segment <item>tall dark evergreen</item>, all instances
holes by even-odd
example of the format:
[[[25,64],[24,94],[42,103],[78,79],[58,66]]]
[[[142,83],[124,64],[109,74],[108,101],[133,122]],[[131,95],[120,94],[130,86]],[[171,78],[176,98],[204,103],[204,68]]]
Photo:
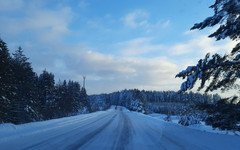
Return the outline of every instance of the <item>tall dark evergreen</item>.
[[[53,117],[54,95],[53,96],[54,91],[54,87],[55,83],[54,76],[52,73],[48,73],[45,69],[42,74],[41,73],[38,79],[38,101],[39,105],[38,110],[44,119],[51,119]]]
[[[66,107],[67,99],[68,95],[67,82],[65,79],[60,87],[60,99],[58,100],[59,108],[61,115],[61,116],[65,116],[67,115],[67,111],[65,105]]]
[[[54,93],[55,99],[55,112],[57,115],[58,116],[62,116],[62,117],[71,115],[83,112],[83,111],[88,112],[90,111],[90,105],[89,103],[87,94],[85,89],[81,88],[79,83],[69,80],[67,84],[67,82],[65,79],[63,82],[59,81],[59,82],[55,87]]]
[[[9,115],[10,117],[11,103],[16,91],[16,88],[14,84],[15,79],[14,76],[13,68],[12,59],[10,55],[9,51],[5,42],[1,39],[0,40],[0,122],[9,122],[11,121]]]
[[[56,85],[54,89],[55,107],[54,105],[55,110],[54,114],[55,118],[57,116],[64,116],[63,114],[64,100],[67,88],[66,85],[66,80],[65,82],[65,86],[63,86],[63,82],[62,84],[60,80]]]
[[[69,80],[67,86],[67,96],[65,100],[66,101],[65,108],[66,113],[71,113],[73,110],[74,101],[76,100],[76,92],[74,88],[73,81]]]
[[[37,110],[34,106],[34,102],[36,99],[36,75],[31,66],[31,62],[28,62],[28,58],[23,54],[23,50],[20,46],[13,54],[13,69],[15,78],[14,83],[16,87],[16,93],[14,96],[12,107],[12,112],[13,118],[12,122],[15,123],[23,123],[38,120]]]
[[[75,113],[76,113],[80,110],[78,109],[81,109],[81,99],[80,94],[81,96],[81,91],[80,91],[81,89],[80,84],[77,82],[69,81],[68,85],[68,89],[71,101],[70,100],[71,108],[70,112]]]
[[[85,110],[89,112],[90,111],[91,113],[92,110],[91,109],[89,100],[86,89],[85,88],[84,86],[83,89],[82,87],[80,93],[81,107],[83,109],[87,109]]]

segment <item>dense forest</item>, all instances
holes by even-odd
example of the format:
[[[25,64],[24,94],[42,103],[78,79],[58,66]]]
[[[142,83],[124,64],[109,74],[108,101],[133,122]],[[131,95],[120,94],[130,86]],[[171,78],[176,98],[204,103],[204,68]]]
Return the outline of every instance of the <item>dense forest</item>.
[[[11,55],[7,46],[5,42],[0,39],[0,97],[0,123],[5,123],[9,122],[17,124],[25,123],[35,121],[44,120],[62,117],[71,115],[76,114],[82,112],[91,112],[85,88],[81,87],[79,83],[71,80],[67,81],[66,80],[55,83],[54,74],[50,73],[45,70],[39,75],[33,71],[31,64],[28,59],[24,54],[22,48],[20,47]]]
[[[182,108],[187,106],[194,105],[200,103],[213,103],[213,101],[218,101],[220,98],[220,96],[216,94],[217,95],[204,95],[197,93],[190,92],[188,93],[180,93],[172,91],[147,91],[143,90],[141,91],[137,89],[132,89],[134,90],[124,90],[107,94],[93,95],[89,96],[90,103],[91,105],[91,109],[95,111],[98,110],[104,110],[108,108],[112,105],[118,105],[123,106],[129,109],[130,110],[141,112],[148,114],[151,113],[161,113],[166,114],[168,113],[168,109],[171,108],[171,112],[175,115],[179,114]]]

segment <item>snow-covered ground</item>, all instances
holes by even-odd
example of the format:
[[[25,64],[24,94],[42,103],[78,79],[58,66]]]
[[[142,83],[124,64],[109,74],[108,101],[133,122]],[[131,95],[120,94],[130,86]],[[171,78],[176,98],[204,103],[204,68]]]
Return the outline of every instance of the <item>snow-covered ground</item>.
[[[205,124],[205,122],[200,122],[200,124],[190,125],[191,126],[187,126],[185,127],[190,128],[206,132],[221,134],[225,134],[237,136],[240,136],[240,132],[239,131],[225,130],[220,130],[219,128],[215,128],[215,129],[211,126]],[[168,116],[164,114],[160,114],[154,113],[149,115],[160,120],[164,121],[164,117],[165,118]],[[171,122],[175,124],[179,124],[178,123],[180,119],[178,116],[171,116]],[[180,124],[179,126],[181,126]]]
[[[172,123],[165,122],[160,119],[139,113],[131,112],[124,108],[119,106],[117,111],[113,107],[106,111],[101,111],[89,114],[85,114],[72,117],[69,117],[40,122],[31,123],[20,125],[4,124],[0,126],[0,150],[43,149],[51,150],[54,149],[88,149],[92,150],[96,149],[98,150],[129,149],[144,150],[167,149],[173,150],[184,149],[194,150],[205,149],[224,149],[239,150],[240,146],[240,136],[235,136],[218,134],[205,132],[185,127]]]

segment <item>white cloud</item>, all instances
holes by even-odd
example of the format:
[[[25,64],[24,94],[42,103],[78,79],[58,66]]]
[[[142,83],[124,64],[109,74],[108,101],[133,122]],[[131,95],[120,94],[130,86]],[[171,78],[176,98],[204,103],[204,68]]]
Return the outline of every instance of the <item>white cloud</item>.
[[[214,41],[216,40],[212,38],[208,38],[208,35],[202,34],[204,35],[197,34],[194,32],[186,32],[185,35],[189,36],[193,35],[191,40],[188,41],[184,43],[179,43],[168,48],[169,53],[173,55],[181,55],[195,53],[199,54],[201,56],[205,55],[207,53],[216,53],[225,54],[226,52],[230,52],[231,49],[235,46],[237,42],[233,41],[227,39],[223,41]]]
[[[82,1],[79,1],[78,6],[79,8],[83,9],[90,5],[89,3],[84,0],[80,0]]]
[[[173,55],[180,55],[188,53],[193,52],[194,49],[192,44],[191,42],[189,43],[183,43],[177,44],[169,48],[169,52]]]
[[[88,20],[87,24],[89,24],[87,25],[93,28],[101,28],[102,26],[99,21],[95,19],[96,20]]]
[[[111,14],[107,14],[103,17],[107,19],[108,19],[112,17]]]
[[[117,56],[103,54],[95,51],[92,51],[85,47],[80,46],[78,47],[67,47],[71,50],[66,51],[62,50],[61,52],[64,56],[65,62],[61,61],[58,63],[60,64],[59,68],[56,68],[57,64],[52,64],[54,65],[50,70],[55,74],[57,78],[61,77],[63,79],[69,78],[75,80],[82,80],[82,76],[85,75],[87,76],[87,88],[89,93],[112,92],[116,90],[121,90],[127,88],[143,88],[147,90],[163,90],[163,86],[166,89],[169,84],[169,91],[174,84],[174,75],[177,69],[177,65],[171,62],[168,58],[164,57],[147,58],[141,57],[115,57]],[[65,69],[59,71],[60,66],[64,66]],[[60,60],[56,60],[55,63]]]
[[[73,14],[71,8],[66,6],[53,10],[45,9],[43,4],[38,7],[34,6],[37,4],[33,3],[31,3],[27,5],[26,4],[25,9],[21,10],[21,17],[16,16],[6,17],[1,18],[2,22],[4,22],[4,24],[0,24],[1,32],[4,35],[12,35],[13,39],[15,37],[23,34],[30,37],[32,36],[38,40],[45,43],[50,43],[61,39],[66,35],[70,33],[70,29],[69,31],[68,26],[69,25],[72,19]]]
[[[125,56],[136,56],[144,54],[155,51],[163,50],[163,46],[159,44],[160,45],[154,45],[150,43],[152,39],[150,38],[136,38],[131,40],[119,43],[117,45],[120,49],[120,53]]]
[[[67,60],[75,60],[73,61],[67,62],[67,68],[71,70],[72,75],[77,75],[72,79],[80,78],[78,74],[83,74],[89,77],[87,82],[88,84],[89,92],[92,93],[111,92],[117,90],[121,90],[127,88],[137,88],[149,90],[177,90],[181,84],[181,79],[175,79],[175,75],[182,69],[185,69],[186,66],[196,64],[200,54],[205,55],[204,49],[211,49],[215,52],[219,52],[217,48],[227,48],[229,43],[224,43],[221,45],[215,45],[213,41],[209,41],[203,36],[199,36],[185,43],[181,43],[171,46],[172,50],[179,51],[177,55],[191,53],[200,53],[196,55],[198,58],[192,57],[194,55],[189,55],[189,58],[180,58],[176,60],[172,60],[166,57],[158,57],[158,56],[151,58],[141,57],[141,54],[146,54],[146,53],[165,48],[168,46],[161,45],[157,45],[151,44],[152,38],[139,38],[135,39],[125,42],[119,43],[118,46],[122,47],[121,51],[124,55],[124,57],[117,57],[113,55],[107,55],[94,51],[85,50],[72,53],[66,54],[71,58]],[[186,52],[182,52],[187,49],[190,49]],[[168,52],[172,54],[173,52],[169,50]],[[75,68],[80,68],[79,70]]]
[[[166,21],[162,24],[163,29],[164,28],[165,28],[169,26],[170,22],[170,20],[168,20]]]
[[[3,11],[15,11],[21,9],[24,5],[24,4],[23,0],[0,0],[0,5],[1,7],[0,12]]]
[[[149,13],[147,11],[139,9],[138,9],[129,13],[122,18],[122,20],[125,26],[130,28],[131,29],[141,28],[146,30],[144,31],[148,34],[154,32],[152,31],[157,31],[161,29],[161,30],[166,28],[169,27],[170,23],[170,20],[164,20],[160,19],[156,22],[153,22],[151,17]]]
[[[122,19],[125,25],[128,27],[134,28],[142,26],[147,26],[148,24],[149,15],[146,11],[142,10],[136,10],[128,14]]]

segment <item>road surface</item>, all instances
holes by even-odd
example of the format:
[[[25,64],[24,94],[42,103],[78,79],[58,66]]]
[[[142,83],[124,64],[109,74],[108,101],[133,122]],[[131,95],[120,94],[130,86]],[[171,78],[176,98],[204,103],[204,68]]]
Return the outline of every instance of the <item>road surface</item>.
[[[164,122],[146,115],[134,112],[131,112],[124,108],[118,107],[118,111],[113,108],[106,111],[102,111],[98,112],[71,117],[69,117],[47,121],[25,124],[16,126],[11,124],[7,124],[0,126],[0,149],[5,150],[79,150],[151,150],[202,150],[220,149],[239,150],[240,148],[240,136],[223,135],[199,131],[180,126],[175,124]]]

